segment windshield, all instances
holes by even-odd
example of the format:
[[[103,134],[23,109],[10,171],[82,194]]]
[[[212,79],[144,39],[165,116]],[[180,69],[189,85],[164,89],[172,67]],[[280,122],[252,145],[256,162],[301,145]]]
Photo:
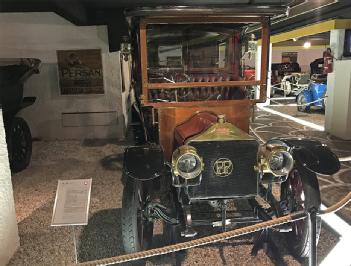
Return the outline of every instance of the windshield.
[[[149,85],[148,99],[155,102],[205,101],[210,100],[229,100],[250,98],[250,88],[237,81],[255,80],[255,59],[252,52],[248,52],[250,43],[254,42],[252,36],[244,34],[244,24],[234,23],[219,23],[215,24],[148,24],[146,30],[147,56],[147,81]],[[174,84],[165,86],[161,84]]]

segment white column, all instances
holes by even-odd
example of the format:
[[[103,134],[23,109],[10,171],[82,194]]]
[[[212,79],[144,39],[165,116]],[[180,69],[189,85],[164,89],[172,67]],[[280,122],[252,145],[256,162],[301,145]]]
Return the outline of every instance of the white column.
[[[265,103],[262,105],[269,105],[270,103],[271,82],[271,72],[272,52],[272,45],[270,42],[269,49],[268,67],[267,80],[267,91],[266,96],[267,94],[267,99]],[[261,56],[262,46],[257,46],[257,49],[255,57],[255,74],[256,80],[259,80],[260,79],[261,69]],[[257,100],[260,96],[259,90],[257,88],[256,92],[255,96]]]
[[[345,30],[346,29],[341,29],[337,30],[331,30],[330,33],[330,47],[332,51],[334,57],[338,60],[342,59],[343,52],[344,48]]]
[[[17,223],[16,218],[14,201],[12,184],[11,179],[11,174],[9,166],[7,147],[5,136],[5,132],[3,122],[2,110],[0,108],[0,265],[6,265],[12,256],[19,246],[19,240]]]
[[[262,46],[257,46],[257,50],[255,56],[255,78],[256,80],[260,80],[261,68],[261,56]],[[259,99],[260,95],[260,92],[257,86],[257,89],[255,91],[255,99]]]
[[[338,60],[334,60],[333,67],[333,73],[328,74],[327,93],[326,113],[325,118],[325,130],[329,133],[337,137],[347,140],[351,140],[351,60],[343,60],[342,56],[344,47],[344,40],[345,30],[332,30],[330,36],[330,45],[333,55]]]

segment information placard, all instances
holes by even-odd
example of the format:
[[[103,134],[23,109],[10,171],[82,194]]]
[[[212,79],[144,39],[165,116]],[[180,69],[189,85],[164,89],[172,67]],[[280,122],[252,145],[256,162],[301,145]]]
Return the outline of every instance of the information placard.
[[[53,214],[51,226],[58,226],[81,225],[88,225],[88,216],[90,200],[91,189],[92,179],[77,179],[75,180],[59,180],[57,188],[55,202],[53,210]]]

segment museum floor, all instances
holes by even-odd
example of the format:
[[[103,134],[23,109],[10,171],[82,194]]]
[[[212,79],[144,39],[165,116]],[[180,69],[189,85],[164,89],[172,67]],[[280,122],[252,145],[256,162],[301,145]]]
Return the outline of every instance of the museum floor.
[[[122,254],[120,222],[122,189],[121,180],[122,152],[126,144],[112,141],[54,141],[50,142],[36,141],[33,145],[33,158],[30,166],[24,171],[13,176],[14,195],[21,242],[21,246],[8,265],[68,265],[74,261],[73,245],[71,228],[61,227],[50,227],[54,199],[58,179],[68,179],[89,178],[93,179],[89,224],[77,230],[79,245],[79,262]],[[182,259],[182,265],[301,265],[287,251],[285,241],[281,235],[274,234],[274,239],[279,249],[274,257],[266,255],[262,250],[255,258],[250,255],[253,239],[252,235],[206,247],[191,249]],[[313,130],[297,123],[263,111],[257,110],[257,118],[251,125],[252,130],[265,141],[270,137],[281,135],[302,136],[311,136],[319,139],[326,143],[340,156],[351,155],[351,141],[341,141],[322,132]],[[332,177],[319,177],[323,203],[329,205],[337,201],[351,189],[351,163],[344,163],[342,171]],[[318,260],[322,261],[338,242],[339,236],[329,227],[323,224],[322,231],[318,247]],[[172,260],[168,257],[150,259],[147,265],[170,265]],[[339,214],[347,221],[351,222],[351,205],[349,205]],[[155,246],[162,245],[160,228],[156,234]]]

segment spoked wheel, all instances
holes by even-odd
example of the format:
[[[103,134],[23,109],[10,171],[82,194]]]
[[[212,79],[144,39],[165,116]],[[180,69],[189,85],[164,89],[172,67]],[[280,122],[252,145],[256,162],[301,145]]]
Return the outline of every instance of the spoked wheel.
[[[30,130],[28,125],[23,118],[15,117],[12,121],[11,125],[7,133],[7,140],[9,157],[10,167],[13,172],[18,172],[23,170],[29,165],[31,157],[32,151],[32,138]]]
[[[301,167],[297,167],[292,170],[286,182],[281,185],[281,200],[286,202],[288,210],[292,212],[304,210],[308,210],[313,207],[314,208],[319,209],[321,202],[318,181],[315,173],[313,173]],[[298,221],[292,222],[292,231],[287,234],[288,245],[294,255],[299,258],[304,258],[309,256],[310,252],[310,248],[311,234],[308,225],[308,219],[304,219]],[[317,242],[318,240],[321,228],[321,218],[317,216],[317,231]]]
[[[131,180],[127,180],[123,191],[122,208],[122,235],[124,248],[126,253],[132,253],[148,249],[152,246],[153,230],[153,223],[147,220],[143,213],[145,207],[149,196],[149,192],[145,183],[140,182]]]
[[[305,105],[307,102],[305,95],[302,93],[300,93],[297,97],[297,105],[298,105],[297,107],[298,111],[302,112],[306,112],[309,111],[309,106]]]

